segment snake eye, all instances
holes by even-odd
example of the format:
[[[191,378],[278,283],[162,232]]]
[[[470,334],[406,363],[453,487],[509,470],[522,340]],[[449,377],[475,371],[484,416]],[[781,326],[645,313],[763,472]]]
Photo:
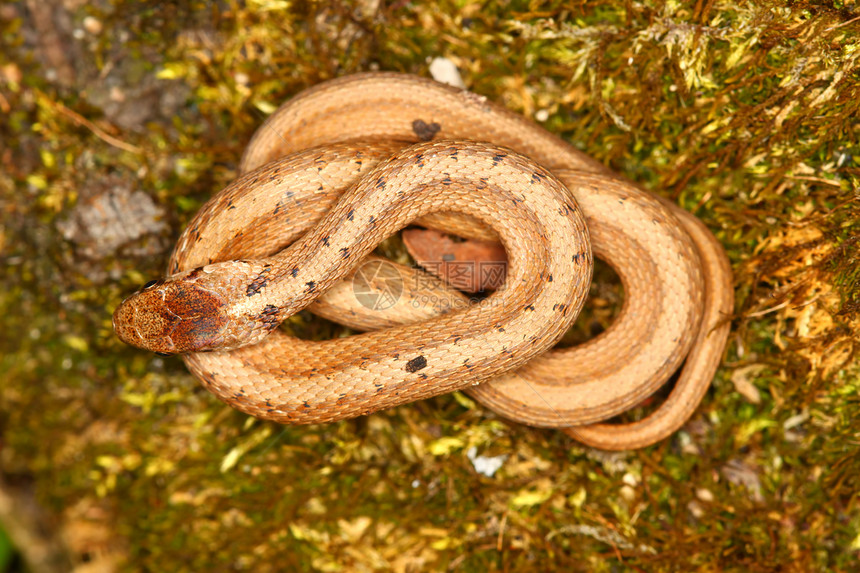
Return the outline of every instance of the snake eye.
[[[160,352],[156,351],[155,354],[159,356],[168,357],[173,356],[173,354],[168,352]]]
[[[146,290],[153,287],[162,282],[163,281],[157,280],[151,280],[143,285],[140,290]]]

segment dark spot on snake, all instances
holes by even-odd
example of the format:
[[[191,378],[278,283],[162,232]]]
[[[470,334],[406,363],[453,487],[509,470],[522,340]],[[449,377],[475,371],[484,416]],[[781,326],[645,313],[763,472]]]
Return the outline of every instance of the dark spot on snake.
[[[421,373],[419,376],[421,379],[426,380],[428,378],[426,374]]]
[[[443,183],[441,184],[447,185],[445,186],[451,185],[452,181],[451,178],[446,176],[441,182]]]
[[[561,312],[564,312],[566,308],[566,304],[560,303],[558,303],[553,306],[553,310],[557,310]]]
[[[579,261],[580,254],[576,254],[572,256],[572,262],[576,263],[580,262]]]
[[[278,326],[280,322],[279,315],[279,308],[275,305],[269,304],[265,306],[257,317],[258,322],[262,323],[267,330],[272,330]]]
[[[199,276],[203,269],[203,267],[201,266],[196,268],[189,273],[186,278],[189,279],[193,279]]]
[[[534,311],[535,309],[535,307],[533,305],[529,304],[524,309],[524,310],[529,311]]]
[[[298,267],[294,267],[291,271],[291,275],[292,277],[296,277],[298,273],[299,270]]]
[[[414,358],[408,361],[405,367],[405,370],[410,373],[413,373],[426,367],[427,363],[426,359],[423,355]]]
[[[324,246],[329,246],[329,236],[326,236],[322,238],[322,242]]]
[[[266,265],[259,274],[248,286],[246,290],[246,296],[250,297],[257,294],[267,285],[268,281],[266,275],[271,269],[271,265]]]
[[[345,247],[340,249],[341,256],[344,258],[348,258],[349,256],[349,251],[348,247]]]
[[[353,220],[354,216],[354,210],[350,210],[347,214],[347,219],[351,221]]]
[[[314,290],[316,285],[315,282],[316,281],[310,281],[306,283],[306,284],[308,292],[310,292]]]
[[[495,166],[499,164],[506,156],[506,154],[504,154],[500,153],[500,154],[495,155],[492,160],[493,162],[493,166]]]
[[[412,123],[412,127],[413,131],[420,141],[431,141],[441,129],[441,125],[435,122],[427,123],[420,119],[415,119]]]
[[[554,275],[550,274],[547,279],[547,282],[553,282],[553,276]]]
[[[506,331],[504,328],[505,327],[498,327],[497,330],[498,332],[502,333]]]
[[[309,409],[311,408],[310,404],[306,401],[303,402],[303,407]]]
[[[371,215],[368,220],[369,223],[371,224],[375,224],[375,216],[373,215]]]
[[[269,304],[265,306],[261,312],[262,315],[269,315],[267,316],[275,315],[278,313],[278,309],[277,305]]]
[[[386,181],[384,177],[380,177],[377,182],[376,187],[377,188],[381,189],[385,189],[386,183]]]

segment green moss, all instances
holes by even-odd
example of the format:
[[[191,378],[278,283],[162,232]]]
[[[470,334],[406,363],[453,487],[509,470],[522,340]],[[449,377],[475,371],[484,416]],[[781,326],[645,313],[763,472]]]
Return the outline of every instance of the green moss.
[[[77,8],[68,16],[85,35],[74,41],[60,30],[81,85],[59,87],[46,72],[43,47],[20,2],[0,14],[0,254],[5,268],[0,279],[0,380],[3,483],[22,484],[65,528],[85,527],[93,534],[66,547],[73,560],[117,560],[128,570],[446,570],[851,571],[860,551],[857,342],[860,338],[860,219],[858,206],[860,89],[857,8],[853,3],[578,2],[290,3],[280,1],[141,3],[116,0]],[[178,359],[161,359],[125,347],[112,336],[110,312],[128,291],[165,268],[169,246],[143,257],[121,252],[90,259],[57,225],[109,180],[144,191],[166,210],[168,246],[201,204],[234,177],[244,143],[277,104],[326,78],[374,68],[427,74],[427,60],[438,55],[455,61],[471,89],[528,115],[546,111],[546,127],[657,193],[675,199],[702,219],[722,242],[735,268],[736,306],[729,351],[710,394],[690,424],[670,439],[639,452],[608,455],[581,448],[559,433],[504,423],[466,399],[446,396],[357,420],[322,426],[287,428],[255,421],[220,404],[197,384]],[[301,313],[288,327],[313,339],[344,334],[341,328]],[[508,456],[493,478],[477,474],[468,456],[469,447],[486,456]],[[149,113],[125,126],[115,104],[122,97]],[[596,323],[605,327],[612,315],[599,309],[570,336],[579,341]],[[739,394],[732,383],[745,375],[761,396],[756,404]],[[399,240],[382,249],[390,256],[404,256]],[[103,30],[87,33],[84,18],[97,18]]]

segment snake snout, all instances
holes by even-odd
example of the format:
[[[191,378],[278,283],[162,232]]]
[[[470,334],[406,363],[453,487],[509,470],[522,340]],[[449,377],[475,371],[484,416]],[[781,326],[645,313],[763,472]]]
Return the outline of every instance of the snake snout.
[[[127,344],[140,347],[141,343],[141,337],[135,331],[132,326],[133,308],[125,300],[114,311],[112,318],[113,326],[115,332],[120,339]]]
[[[223,299],[211,291],[192,284],[179,281],[158,284],[156,289],[145,287],[122,302],[113,315],[114,330],[119,338],[128,344],[163,354],[170,354],[210,350],[217,346],[228,323],[223,311],[225,305]]]

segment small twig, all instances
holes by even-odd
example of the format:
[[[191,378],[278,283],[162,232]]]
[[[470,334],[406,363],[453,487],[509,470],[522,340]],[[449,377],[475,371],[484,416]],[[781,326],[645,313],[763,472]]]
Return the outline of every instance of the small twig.
[[[841,187],[840,183],[832,181],[827,179],[809,176],[793,175],[788,176],[789,179],[806,180],[830,185],[838,187]]]
[[[503,540],[505,528],[508,516],[508,511],[503,516],[501,521],[497,538],[497,551],[501,552],[503,549]]]
[[[860,16],[858,16],[854,18],[845,22],[830,27],[824,30],[828,32],[834,30],[852,23],[856,21],[860,20]]]
[[[757,317],[774,312],[787,306],[789,301],[785,301],[775,306],[768,309],[747,314],[746,317],[749,318]]]
[[[77,125],[82,126],[88,129],[95,135],[110,145],[129,152],[138,154],[143,153],[143,149],[137,146],[125,142],[109,134],[92,122],[59,102],[52,101],[46,98],[47,100],[56,110],[70,119]]]
[[[788,305],[788,301],[787,300],[775,306],[768,309],[747,314],[746,317],[749,318],[762,316],[769,313],[782,309]],[[811,304],[817,301],[822,295],[819,294],[804,302],[800,304],[793,307],[794,308],[802,308]]]

